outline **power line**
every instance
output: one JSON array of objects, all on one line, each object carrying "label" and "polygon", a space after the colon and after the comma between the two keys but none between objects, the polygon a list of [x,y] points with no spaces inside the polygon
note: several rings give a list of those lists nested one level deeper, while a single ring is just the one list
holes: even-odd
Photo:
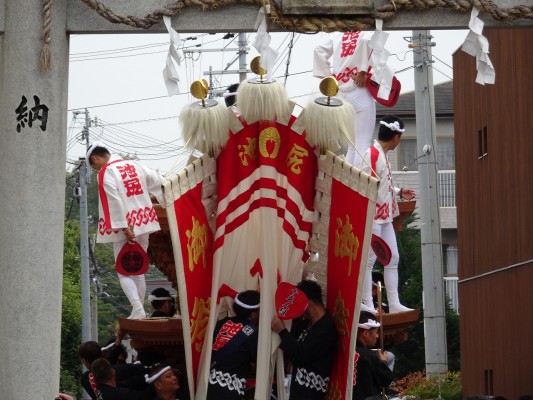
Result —
[{"label": "power line", "polygon": [[[147,48],[152,47],[162,46],[164,45],[168,46],[168,43],[163,43],[157,44],[142,45],[126,48],[111,50],[104,50],[92,52],[71,54],[68,62],[93,61],[106,60],[110,59],[132,57],[148,55],[162,53],[166,53],[168,50],[153,51],[145,53],[129,54],[117,56],[107,56],[108,52],[112,54],[117,53],[133,51]],[[186,49],[201,46],[199,45],[193,45],[187,46],[183,45],[179,48]],[[216,39],[209,42],[203,44],[209,44],[218,42],[223,39]],[[87,58],[83,58],[83,54],[87,54]],[[195,41],[198,37],[202,37],[206,35],[195,37]],[[97,57],[100,55],[105,57]]]},{"label": "power line", "polygon": [[433,58],[434,58],[440,62],[445,65],[452,70],[453,70],[453,67],[448,64],[447,63],[443,61],[439,58],[434,55],[433,54]]},{"label": "power line", "polygon": [[[157,96],[151,97],[132,100],[129,100],[111,103],[97,105],[87,106],[83,106],[69,109],[66,111],[75,111],[81,109],[87,108],[91,109],[95,108],[112,106],[126,104],[159,99],[164,98],[172,98],[166,94],[161,96]],[[293,76],[300,75],[313,72],[311,70],[307,70],[305,71],[291,73],[287,76]],[[186,95],[190,95],[190,91],[184,92],[171,97]],[[281,76],[276,76],[276,78],[281,78],[285,75],[279,75]],[[170,118],[169,116],[164,118]]]},{"label": "power line", "polygon": [[154,47],[164,46],[168,46],[168,42],[160,42],[162,43],[157,43],[142,45],[128,47],[124,47],[116,49],[102,50],[93,51],[89,52],[71,53],[69,57],[71,58],[84,57],[89,55],[93,56],[104,55],[110,53],[120,53],[132,51],[149,48]]},{"label": "power line", "polygon": [[450,80],[453,80],[453,78],[449,76],[445,73],[440,70],[433,65],[431,65],[431,68],[436,71],[438,72]]},{"label": "power line", "polygon": [[[85,108],[95,108],[119,105],[138,102],[158,99],[165,98],[171,98],[167,95],[161,95],[163,96],[159,96],[144,98],[132,100],[121,101],[121,102],[110,103],[99,105],[80,107],[69,109],[66,111],[73,111]],[[186,94],[188,95],[191,92],[185,92],[185,93],[181,93],[175,96],[185,95]]]},{"label": "power line", "polygon": [[130,121],[113,123],[108,123],[107,126],[113,126],[131,124],[149,122],[158,121],[162,120],[175,119],[179,117],[178,115],[173,115],[175,116],[170,116],[153,118],[147,119]]}]

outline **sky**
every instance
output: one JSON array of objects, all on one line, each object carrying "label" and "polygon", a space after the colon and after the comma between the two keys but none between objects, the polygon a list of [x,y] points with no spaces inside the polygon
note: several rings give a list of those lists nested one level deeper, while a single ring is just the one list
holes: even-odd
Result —
[{"label": "sky", "polygon": [[[81,142],[81,133],[84,125],[86,108],[91,120],[90,141],[100,140],[113,152],[136,154],[143,163],[164,175],[182,168],[190,154],[181,149],[179,118],[181,109],[196,100],[189,95],[190,84],[197,79],[209,79],[208,70],[238,69],[238,61],[227,67],[237,56],[237,34],[232,38],[224,39],[225,34],[181,34],[183,49],[227,49],[219,51],[189,53],[177,68],[180,79],[180,95],[168,96],[162,73],[165,64],[169,43],[169,34],[71,35],[70,42],[69,87],[67,133],[67,169],[72,169],[79,158],[85,156],[85,142]],[[312,77],[313,48],[327,37],[326,33],[310,34],[272,33],[271,46],[279,52],[273,76],[285,84],[289,98],[304,107],[309,98],[314,98],[318,91],[319,79]],[[451,80],[453,75],[452,53],[459,49],[467,34],[466,30],[451,31],[431,31],[435,45],[432,49],[434,85]],[[412,50],[404,38],[412,36],[412,31],[392,31],[385,47],[391,52],[388,64],[396,71],[396,75],[402,84],[402,93],[412,91],[414,87]],[[238,81],[238,75],[213,75],[214,87],[224,88]],[[249,51],[248,62],[259,53],[251,46],[255,34],[247,34]]]}]

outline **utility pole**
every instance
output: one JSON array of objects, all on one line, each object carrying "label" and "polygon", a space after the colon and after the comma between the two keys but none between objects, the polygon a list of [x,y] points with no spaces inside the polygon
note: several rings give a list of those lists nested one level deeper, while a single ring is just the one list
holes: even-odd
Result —
[{"label": "utility pole", "polygon": [[[247,54],[249,50],[248,43],[245,33],[239,33],[238,35],[237,48],[205,49],[188,49],[183,51],[185,56],[195,53],[214,52],[237,51],[237,56],[230,62],[226,66],[223,70],[213,70],[211,66],[210,66],[208,71],[203,71],[204,75],[209,76],[209,98],[212,98],[216,96],[220,96],[226,89],[213,89],[213,75],[224,75],[233,74],[231,75],[239,74],[239,82],[241,82],[247,78],[247,74],[251,72],[247,67]],[[239,62],[239,68],[235,70],[228,69],[238,60]],[[229,32],[224,38],[227,39],[235,35]]]},{"label": "utility pole", "polygon": [[[80,159],[79,179],[80,199],[80,253],[82,293],[82,342],[91,341],[91,315],[90,292],[89,252],[88,223],[87,189],[89,178],[89,171],[87,167],[87,161],[84,157]],[[85,108],[85,124],[82,135],[82,139],[86,141],[86,148],[88,149],[90,144],[89,139],[89,130],[91,123],[88,110]]]},{"label": "utility pole", "polygon": [[417,154],[425,154],[418,161],[419,191],[419,203],[421,238],[423,285],[423,301],[426,371],[428,376],[446,373],[448,367],[447,356],[445,307],[441,231],[438,198],[438,168],[436,156],[436,128],[433,79],[431,64],[432,57],[431,48],[435,44],[431,42],[430,32],[425,30],[413,32],[411,43],[409,47],[413,48],[416,120],[417,144]]},{"label": "utility pole", "polygon": [[247,76],[247,68],[246,70],[247,61],[246,57],[248,49],[247,46],[246,33],[238,33],[238,45],[239,49],[238,53],[239,57],[239,82],[246,80]]},{"label": "utility pole", "polygon": [[93,276],[92,281],[94,290],[93,295],[91,299],[91,340],[98,342],[98,306],[99,280],[97,275],[96,277],[96,265],[94,261],[94,240],[89,240],[89,249],[94,268],[92,275]]}]

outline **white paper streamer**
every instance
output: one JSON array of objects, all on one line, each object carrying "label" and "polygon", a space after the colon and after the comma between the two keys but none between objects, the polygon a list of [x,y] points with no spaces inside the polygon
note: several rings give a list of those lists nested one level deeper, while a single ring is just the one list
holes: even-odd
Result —
[{"label": "white paper streamer", "polygon": [[484,85],[485,84],[495,84],[495,71],[492,63],[488,55],[489,51],[489,44],[487,38],[482,35],[482,31],[485,23],[478,17],[479,11],[477,8],[473,7],[469,24],[470,31],[465,39],[461,49],[468,54],[476,57],[476,68],[478,72],[476,78],[476,83]]},{"label": "white paper streamer", "polygon": [[181,43],[180,35],[172,28],[170,17],[164,15],[163,20],[169,34],[170,40],[170,44],[165,67],[163,71],[163,77],[169,95],[173,95],[180,94],[179,83],[180,80],[176,69],[174,65],[174,61],[179,67],[181,58],[176,49]]},{"label": "white paper streamer", "polygon": [[277,51],[270,47],[271,36],[267,30],[267,24],[265,12],[269,13],[269,5],[265,7],[261,7],[256,18],[255,28],[257,32],[254,40],[253,45],[261,55],[260,62],[260,66],[267,71],[266,77],[270,82],[276,60],[279,54]]},{"label": "white paper streamer", "polygon": [[369,46],[372,50],[371,58],[369,63],[372,68],[372,74],[371,79],[380,85],[378,93],[378,98],[388,99],[392,86],[392,82],[394,74],[393,70],[387,66],[387,62],[391,53],[385,49],[385,44],[390,34],[382,31],[383,20],[377,19],[375,23],[376,29],[369,43]]}]

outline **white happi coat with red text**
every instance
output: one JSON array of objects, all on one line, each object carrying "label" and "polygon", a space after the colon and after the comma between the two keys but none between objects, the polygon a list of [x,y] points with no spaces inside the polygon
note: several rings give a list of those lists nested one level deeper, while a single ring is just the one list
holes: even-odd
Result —
[{"label": "white happi coat with red text", "polygon": [[113,242],[126,239],[123,229],[129,226],[133,226],[136,235],[151,233],[160,230],[158,219],[150,195],[154,195],[160,204],[163,204],[161,185],[163,180],[157,172],[146,167],[134,160],[125,160],[116,155],[111,155],[110,159],[98,173],[99,207],[99,214],[97,242],[103,243],[108,242]]},{"label": "white happi coat with red text", "polygon": [[[315,48],[314,55],[314,64],[313,77],[322,78],[333,75],[338,82],[340,91],[343,92],[354,90],[355,86],[351,76],[360,71],[369,72],[370,68],[369,63],[371,51],[368,45],[372,34],[366,32],[354,31],[356,32],[335,33],[329,36],[327,40]],[[332,66],[328,59],[332,58]]]},{"label": "white happi coat with red text", "polygon": [[[381,182],[379,186],[376,204],[376,210],[374,216],[374,223],[381,224],[392,222],[394,218],[400,214],[396,198],[400,189],[394,186],[392,178],[392,174],[389,161],[382,147],[378,141],[374,141],[373,145],[368,149],[364,155],[365,162],[361,162],[360,169],[375,177],[379,178]],[[367,165],[372,165],[372,172],[368,166]]]}]

